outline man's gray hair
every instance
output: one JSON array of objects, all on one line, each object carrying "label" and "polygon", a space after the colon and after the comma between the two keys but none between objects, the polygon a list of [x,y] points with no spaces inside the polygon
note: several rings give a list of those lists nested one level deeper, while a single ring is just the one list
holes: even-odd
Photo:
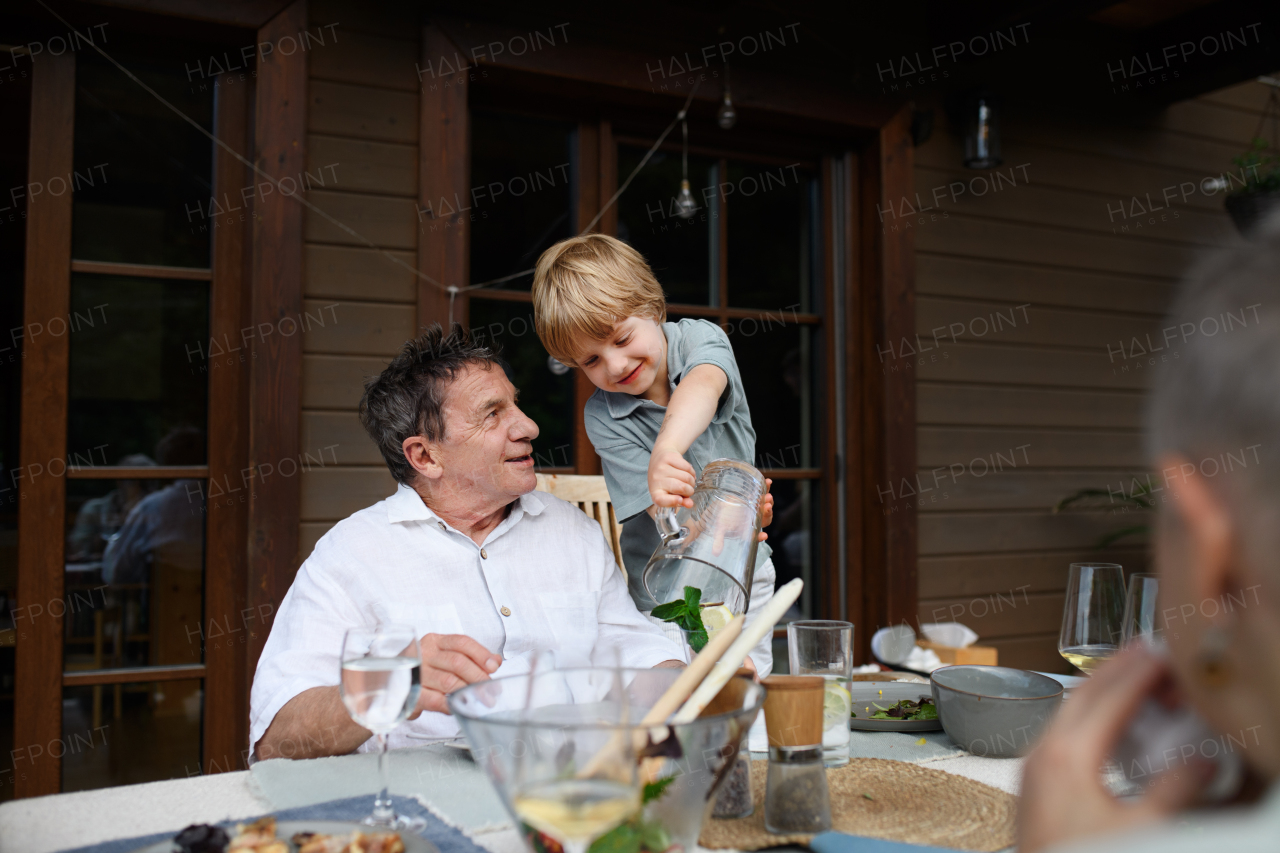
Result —
[{"label": "man's gray hair", "polygon": [[[1181,455],[1210,486],[1246,514],[1249,525],[1280,515],[1280,216],[1272,216],[1246,245],[1225,251],[1193,272],[1180,288],[1158,339],[1166,341],[1165,363],[1158,368],[1147,411],[1147,448],[1152,462],[1169,455]],[[1162,481],[1192,474],[1187,469],[1159,473]]]},{"label": "man's gray hair", "polygon": [[369,380],[360,403],[360,418],[366,430],[380,451],[392,475],[398,482],[411,485],[416,473],[404,455],[403,442],[413,436],[424,436],[428,441],[439,442],[446,436],[443,408],[449,386],[464,368],[473,364],[488,369],[501,364],[498,354],[491,348],[473,343],[461,326],[455,324],[447,335],[438,324],[433,324],[426,332],[405,344],[400,352],[380,375]]}]

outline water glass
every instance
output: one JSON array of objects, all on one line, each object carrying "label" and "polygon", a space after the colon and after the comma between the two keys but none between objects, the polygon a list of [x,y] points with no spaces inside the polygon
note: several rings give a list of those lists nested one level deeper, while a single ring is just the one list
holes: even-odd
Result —
[{"label": "water glass", "polygon": [[1069,662],[1089,674],[1103,662],[1116,654],[1121,641],[1125,595],[1123,572],[1121,565],[1102,563],[1072,563],[1070,569],[1058,648],[1061,655]]},{"label": "water glass", "polygon": [[387,735],[408,717],[415,707],[420,690],[420,651],[416,632],[412,626],[388,624],[350,629],[344,635],[341,655],[340,692],[344,704],[353,720],[374,734],[378,742],[381,789],[376,797],[372,814],[361,821],[366,825],[384,829],[420,831],[426,826],[423,819],[396,815],[390,798],[387,770]]},{"label": "water glass", "polygon": [[1158,602],[1159,582],[1157,574],[1136,573],[1130,576],[1125,602],[1122,624],[1122,645],[1127,645],[1135,639],[1144,639],[1148,641],[1155,641],[1160,639],[1165,627],[1165,621],[1161,614]]},{"label": "water glass", "polygon": [[788,655],[791,675],[818,675],[825,680],[823,714],[823,761],[826,767],[842,766],[849,762],[851,698],[853,624],[845,621],[831,620],[792,621],[787,625]]}]

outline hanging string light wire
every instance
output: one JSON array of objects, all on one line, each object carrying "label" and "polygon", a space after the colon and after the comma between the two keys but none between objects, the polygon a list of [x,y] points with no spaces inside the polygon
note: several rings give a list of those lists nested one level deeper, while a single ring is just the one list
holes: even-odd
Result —
[{"label": "hanging string light wire", "polygon": [[696,202],[691,192],[690,183],[688,179],[688,133],[687,120],[682,120],[683,139],[682,152],[682,176],[681,187],[676,198],[676,214],[683,219],[689,219],[695,215],[697,208]]}]

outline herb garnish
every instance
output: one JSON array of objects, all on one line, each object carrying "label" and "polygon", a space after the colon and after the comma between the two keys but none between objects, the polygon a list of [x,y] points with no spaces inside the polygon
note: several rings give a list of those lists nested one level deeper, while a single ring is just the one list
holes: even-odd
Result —
[{"label": "herb garnish", "polygon": [[[936,707],[931,698],[921,697],[917,700],[902,700],[886,708],[875,703],[871,703],[878,711],[869,715],[864,715],[864,719],[883,720],[914,721],[933,720],[938,719]],[[854,712],[853,717],[859,716]]]},{"label": "herb garnish", "polygon": [[[651,853],[662,853],[671,847],[670,836],[658,820],[644,820],[640,814],[593,841],[589,848],[589,853],[640,853],[645,850]],[[676,777],[672,776],[644,786],[642,803],[646,804],[661,797]]]},{"label": "herb garnish", "polygon": [[659,605],[652,610],[652,616],[666,622],[673,622],[686,631],[691,648],[696,652],[700,652],[706,645],[709,638],[702,619],[700,606],[701,590],[692,586],[684,586],[685,596],[683,600],[678,599]]}]

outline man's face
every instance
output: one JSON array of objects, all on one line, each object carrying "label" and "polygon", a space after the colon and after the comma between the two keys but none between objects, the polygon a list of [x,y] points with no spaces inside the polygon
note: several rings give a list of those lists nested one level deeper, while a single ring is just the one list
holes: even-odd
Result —
[{"label": "man's face", "polygon": [[665,350],[665,337],[659,324],[650,318],[631,317],[615,323],[609,335],[603,341],[591,341],[578,355],[576,361],[597,388],[641,397],[650,391],[658,374]]},{"label": "man's face", "polygon": [[531,441],[539,435],[538,426],[516,406],[517,392],[500,367],[491,365],[467,365],[448,389],[443,407],[445,430],[444,440],[433,445],[433,453],[444,472],[438,487],[474,499],[478,510],[495,501],[504,502],[535,489],[536,483]]}]

